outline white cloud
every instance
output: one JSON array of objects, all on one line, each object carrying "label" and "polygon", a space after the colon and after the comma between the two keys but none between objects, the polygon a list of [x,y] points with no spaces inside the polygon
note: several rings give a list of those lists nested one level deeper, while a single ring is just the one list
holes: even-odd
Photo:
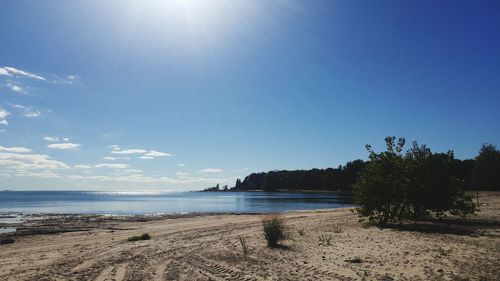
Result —
[{"label": "white cloud", "polygon": [[11,114],[9,112],[1,108],[0,109],[0,124],[3,125],[8,125],[8,122],[6,121],[6,117]]},{"label": "white cloud", "polygon": [[186,164],[181,163],[176,166],[180,167],[186,167]]},{"label": "white cloud", "polygon": [[200,170],[197,172],[204,173],[222,173],[223,171],[222,169],[218,168],[208,168]]},{"label": "white cloud", "polygon": [[181,172],[177,172],[176,175],[179,176],[188,176],[189,174],[190,173]]},{"label": "white cloud", "polygon": [[113,161],[120,160],[128,160],[131,158],[127,157],[121,157],[105,156],[107,157],[103,157],[103,160]]},{"label": "white cloud", "polygon": [[41,116],[41,111],[33,109],[31,106],[26,106],[18,104],[8,104],[13,108],[15,108],[20,110],[23,112],[23,116],[27,117],[28,118],[33,118]]},{"label": "white cloud", "polygon": [[11,82],[8,82],[7,85],[10,89],[11,90],[17,93],[25,93],[25,91],[19,86]]},{"label": "white cloud", "polygon": [[73,168],[80,169],[91,169],[92,167],[91,165],[85,164],[77,164],[79,165],[74,165]]},{"label": "white cloud", "polygon": [[50,142],[58,142],[59,140],[59,138],[57,137],[53,137],[45,136],[47,137],[43,137],[43,140]]},{"label": "white cloud", "polygon": [[31,149],[26,148],[22,147],[6,147],[0,146],[0,151],[10,152],[17,153],[26,153],[31,152]]},{"label": "white cloud", "polygon": [[130,167],[130,165],[126,164],[109,164],[103,163],[101,164],[96,164],[95,167],[98,168],[103,168],[120,169],[126,169]]},{"label": "white cloud", "polygon": [[132,173],[128,175],[121,174],[117,175],[68,175],[67,177],[71,179],[80,180],[78,181],[87,180],[95,180],[105,182],[133,183],[154,184],[196,184],[203,185],[219,183],[229,183],[229,180],[224,178],[216,178],[194,177],[172,178],[161,176],[156,177],[146,176],[139,173]]},{"label": "white cloud", "polygon": [[142,170],[138,169],[126,169],[124,170],[123,171],[123,172],[132,173],[142,173]]},{"label": "white cloud", "polygon": [[156,157],[148,156],[140,156],[139,159],[148,160],[154,159]]},{"label": "white cloud", "polygon": [[171,156],[171,154],[158,151],[152,150],[150,150],[150,151],[144,154],[144,156],[149,157],[164,157],[168,156],[167,157]]},{"label": "white cloud", "polygon": [[80,144],[72,143],[55,143],[47,145],[47,147],[52,149],[69,150],[76,150],[81,146]]},{"label": "white cloud", "polygon": [[13,76],[20,76],[34,79],[41,80],[46,80],[45,78],[38,75],[21,70],[11,67],[0,67],[0,75]]},{"label": "white cloud", "polygon": [[31,177],[50,178],[59,178],[62,176],[58,174],[51,171],[34,172],[26,171],[20,171],[16,173],[15,176],[20,177]]},{"label": "white cloud", "polygon": [[30,110],[32,111],[28,111],[23,114],[23,116],[27,117],[28,118],[35,118],[41,116],[41,112],[38,110]]},{"label": "white cloud", "polygon": [[35,154],[28,154],[6,153],[0,153],[0,166],[10,169],[22,170],[33,169],[45,169],[43,170],[52,169],[69,169],[70,167],[66,164],[62,162],[55,160],[51,159],[49,155]]},{"label": "white cloud", "polygon": [[121,150],[117,150],[113,148],[113,152],[112,150],[111,153],[116,154],[142,154],[147,152],[146,150],[142,149],[133,149]]},{"label": "white cloud", "polygon": [[63,138],[62,141],[67,142],[71,141],[70,140],[70,139],[66,137],[67,138]]}]

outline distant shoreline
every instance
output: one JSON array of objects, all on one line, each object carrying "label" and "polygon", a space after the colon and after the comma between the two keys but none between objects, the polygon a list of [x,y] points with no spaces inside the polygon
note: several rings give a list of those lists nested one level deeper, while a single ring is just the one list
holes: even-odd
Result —
[{"label": "distant shoreline", "polygon": [[206,190],[192,191],[195,192],[258,192],[279,193],[320,193],[341,194],[352,194],[352,191],[332,190],[316,190],[312,189],[312,190],[307,189],[295,190],[281,189],[270,191],[258,189],[246,190],[234,190],[230,189],[228,190]]}]

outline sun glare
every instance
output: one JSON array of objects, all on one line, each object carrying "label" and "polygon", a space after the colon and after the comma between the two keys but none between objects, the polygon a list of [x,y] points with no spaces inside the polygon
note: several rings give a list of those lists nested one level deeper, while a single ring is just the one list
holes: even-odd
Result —
[{"label": "sun glare", "polygon": [[234,19],[235,13],[235,4],[230,1],[219,0],[215,1],[187,0],[175,0],[167,1],[156,0],[152,1],[135,1],[130,4],[128,11],[130,18],[140,19],[144,23],[153,26],[164,28],[177,28],[182,27],[196,29],[207,29],[214,30],[219,29],[221,25],[228,24]]}]

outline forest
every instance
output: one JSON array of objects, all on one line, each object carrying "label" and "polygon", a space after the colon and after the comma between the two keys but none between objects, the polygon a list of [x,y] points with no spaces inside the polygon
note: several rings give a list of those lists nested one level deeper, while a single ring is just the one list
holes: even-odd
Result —
[{"label": "forest", "polygon": [[[347,164],[332,168],[321,169],[315,168],[308,170],[276,170],[265,172],[253,173],[245,177],[243,180],[237,179],[234,187],[229,188],[226,186],[221,188],[219,185],[205,189],[205,191],[252,191],[256,190],[269,191],[351,191],[359,176],[369,162],[359,159],[345,163]],[[446,176],[457,180],[460,184],[462,190],[500,190],[500,152],[494,145],[488,144],[484,144],[481,148],[477,157],[463,160],[453,158],[451,168]]]}]

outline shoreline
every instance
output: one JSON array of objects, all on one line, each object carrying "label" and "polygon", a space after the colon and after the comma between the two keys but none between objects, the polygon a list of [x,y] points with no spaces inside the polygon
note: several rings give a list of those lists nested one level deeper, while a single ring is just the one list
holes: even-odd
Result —
[{"label": "shoreline", "polygon": [[[269,249],[262,235],[261,220],[265,214],[204,214],[196,216],[158,217],[137,216],[133,218],[79,216],[63,217],[51,220],[41,220],[32,226],[42,232],[15,236],[13,244],[0,245],[0,280],[159,280],[361,280],[496,280],[500,266],[500,192],[480,193],[481,210],[478,215],[464,221],[453,217],[417,224],[409,223],[399,226],[381,228],[360,222],[351,207],[282,213],[289,235],[280,249]],[[128,238],[146,233],[151,236],[151,240],[129,242]],[[248,255],[244,257],[239,237],[244,237],[248,248]],[[50,229],[63,231],[50,233]]]}]

